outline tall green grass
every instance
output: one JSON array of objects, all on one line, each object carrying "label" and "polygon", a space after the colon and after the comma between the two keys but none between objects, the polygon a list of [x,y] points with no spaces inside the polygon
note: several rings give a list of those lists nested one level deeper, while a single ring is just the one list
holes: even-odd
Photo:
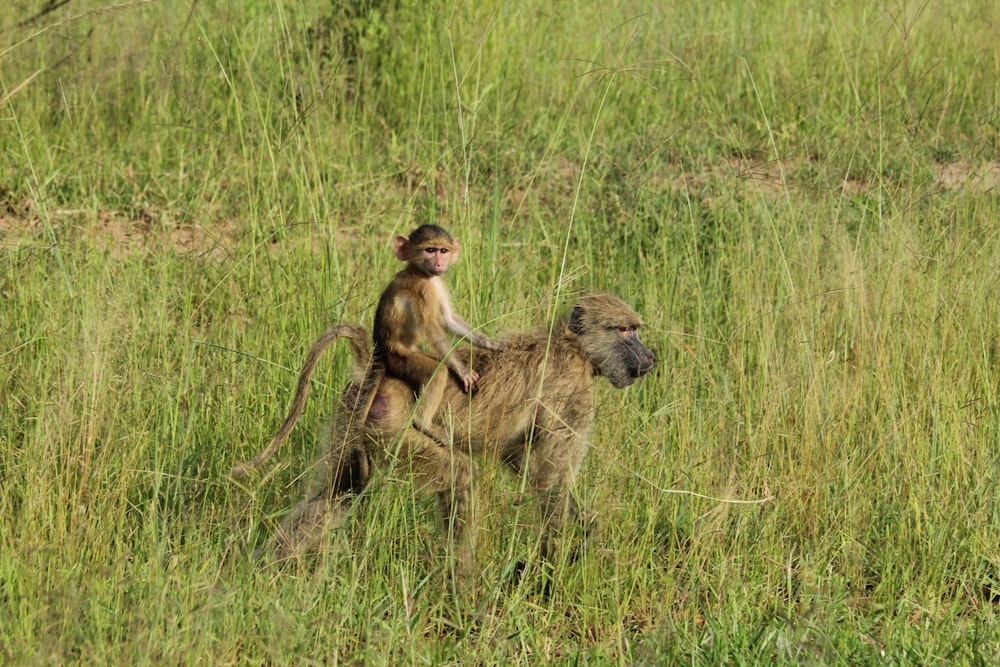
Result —
[{"label": "tall green grass", "polygon": [[[976,2],[540,3],[111,3],[75,0],[30,22],[32,8],[19,5],[0,16],[0,586],[0,661],[15,664],[351,664],[994,663],[1000,655],[996,610],[1000,594],[998,463],[998,88],[1000,7]],[[532,502],[489,460],[480,464],[478,573],[461,594],[450,590],[432,503],[416,495],[402,471],[384,470],[344,530],[330,534],[313,558],[279,571],[258,571],[247,554],[277,526],[301,491],[316,432],[348,373],[343,349],[324,360],[306,416],[272,469],[242,485],[225,478],[231,463],[255,452],[280,424],[307,344],[333,320],[370,323],[375,297],[394,271],[390,238],[426,220],[443,224],[462,238],[462,259],[449,277],[459,308],[488,333],[534,326],[585,289],[613,290],[642,312],[658,369],[626,392],[600,389],[596,425],[576,496],[598,515],[599,529],[582,561],[556,564],[552,594],[508,583],[512,563],[534,557],[537,519]]]}]

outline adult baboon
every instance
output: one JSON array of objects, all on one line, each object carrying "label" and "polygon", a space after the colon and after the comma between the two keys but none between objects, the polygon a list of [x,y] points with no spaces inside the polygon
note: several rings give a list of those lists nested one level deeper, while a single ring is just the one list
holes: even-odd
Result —
[{"label": "adult baboon", "polygon": [[[458,545],[459,568],[468,568],[469,551],[465,533],[475,465],[468,453],[490,453],[526,479],[529,489],[540,497],[542,517],[542,554],[551,558],[555,534],[575,511],[570,493],[584,455],[593,417],[595,377],[604,376],[616,389],[628,386],[652,368],[654,357],[636,335],[642,320],[633,309],[612,295],[597,294],[580,298],[569,316],[548,331],[514,334],[503,340],[503,350],[456,350],[468,364],[473,354],[482,379],[481,388],[470,398],[455,381],[448,383],[439,415],[449,415],[455,445],[446,447],[409,425],[415,400],[411,386],[376,370],[348,384],[340,399],[337,412],[324,439],[325,449],[311,490],[286,519],[278,533],[262,548],[273,561],[300,554],[316,543],[323,530],[338,523],[350,498],[368,484],[371,465],[392,455],[412,470],[420,491],[437,494],[446,523]],[[349,339],[356,367],[369,368],[370,356],[362,329],[343,325],[324,334],[309,354],[340,336]],[[297,395],[282,433],[289,431],[303,400]],[[307,386],[315,359],[304,367],[298,391]]]}]

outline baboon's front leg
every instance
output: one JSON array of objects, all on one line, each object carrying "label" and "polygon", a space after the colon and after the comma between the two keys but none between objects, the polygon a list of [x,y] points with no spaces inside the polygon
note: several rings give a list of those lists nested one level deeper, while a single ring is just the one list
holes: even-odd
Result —
[{"label": "baboon's front leg", "polygon": [[560,423],[558,428],[545,431],[536,428],[536,438],[528,458],[528,480],[533,492],[538,494],[541,506],[541,555],[548,560],[554,560],[557,538],[567,524],[581,516],[578,507],[571,495],[574,483],[586,449],[583,428],[577,430]]}]

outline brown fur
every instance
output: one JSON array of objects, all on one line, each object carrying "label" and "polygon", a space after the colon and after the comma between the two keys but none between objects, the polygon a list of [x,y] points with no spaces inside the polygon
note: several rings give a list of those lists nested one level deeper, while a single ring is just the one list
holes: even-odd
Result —
[{"label": "brown fur", "polygon": [[[303,553],[317,542],[325,529],[340,522],[352,495],[366,486],[372,464],[393,455],[409,466],[421,491],[438,495],[444,519],[459,547],[460,567],[468,569],[472,531],[466,531],[475,465],[468,453],[490,453],[526,478],[529,488],[541,498],[543,554],[551,557],[555,535],[575,511],[570,493],[583,458],[593,417],[595,377],[605,376],[614,387],[624,388],[652,369],[653,356],[635,334],[641,319],[627,304],[608,294],[582,297],[568,318],[555,326],[551,338],[545,331],[510,335],[501,351],[461,350],[467,363],[474,356],[483,378],[483,387],[470,399],[454,382],[446,385],[441,404],[451,417],[456,445],[445,448],[408,424],[415,400],[411,388],[399,379],[382,376],[375,382],[352,382],[341,397],[337,415],[325,437],[325,451],[313,487],[286,520],[280,532],[261,549],[274,561]],[[356,330],[340,334],[349,337],[356,366],[366,369],[371,360]],[[363,404],[362,415],[353,409]]]}]

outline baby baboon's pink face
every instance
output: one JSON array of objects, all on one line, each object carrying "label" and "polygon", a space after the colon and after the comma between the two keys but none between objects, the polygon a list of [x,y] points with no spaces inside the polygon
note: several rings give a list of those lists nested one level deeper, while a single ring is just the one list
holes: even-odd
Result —
[{"label": "baby baboon's pink face", "polygon": [[447,271],[454,256],[450,248],[441,246],[442,247],[426,247],[421,250],[418,260],[423,272],[432,276],[438,276],[442,275]]}]

